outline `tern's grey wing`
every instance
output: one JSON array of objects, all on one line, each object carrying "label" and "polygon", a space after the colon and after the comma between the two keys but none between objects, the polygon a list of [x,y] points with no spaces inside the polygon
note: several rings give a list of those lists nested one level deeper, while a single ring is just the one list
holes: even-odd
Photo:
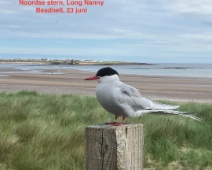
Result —
[{"label": "tern's grey wing", "polygon": [[133,87],[126,84],[122,83],[117,89],[115,93],[116,93],[116,97],[118,98],[118,102],[122,103],[120,104],[125,104],[133,108],[134,111],[146,109],[150,109],[151,105],[151,101],[141,96],[141,95],[137,89]]},{"label": "tern's grey wing", "polygon": [[118,99],[120,103],[124,103],[130,105],[133,109],[135,111],[146,109],[144,110],[150,110],[154,109],[159,110],[163,109],[166,110],[171,109],[175,109],[179,107],[180,106],[175,106],[163,104],[155,102],[152,101],[143,97],[142,96],[137,89],[133,87],[123,83],[122,82],[116,92]]}]

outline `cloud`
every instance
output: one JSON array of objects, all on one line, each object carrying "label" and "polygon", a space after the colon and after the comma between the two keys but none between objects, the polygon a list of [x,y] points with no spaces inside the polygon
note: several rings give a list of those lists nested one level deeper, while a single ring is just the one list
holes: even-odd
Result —
[{"label": "cloud", "polygon": [[[204,49],[209,49],[207,50],[211,49],[212,41],[212,32],[205,32],[207,33],[192,34],[190,33],[181,35],[181,37],[185,40],[189,41],[189,44],[197,44],[199,47],[204,46]],[[194,50],[196,50],[195,48]]]},{"label": "cloud", "polygon": [[207,14],[211,15],[212,13],[212,1],[210,0],[200,0],[202,1],[196,0],[191,0],[193,1],[187,0],[174,0],[172,1],[164,0],[159,1],[164,5],[170,8],[175,11],[183,13],[190,13],[203,14]]},{"label": "cloud", "polygon": [[187,0],[176,0],[172,1],[164,0],[159,0],[164,7],[166,7],[166,9],[179,13],[186,15],[189,17],[194,18],[203,22],[212,22],[212,1],[210,0],[200,0],[202,1],[196,0],[191,0],[193,1]]},{"label": "cloud", "polygon": [[[5,0],[1,0],[0,23],[0,53],[11,53],[26,54],[30,53],[37,54],[47,54],[51,55],[56,54],[90,55],[120,56],[148,56],[167,55],[173,56],[182,55],[181,51],[188,52],[197,51],[204,52],[202,51],[211,52],[210,46],[212,43],[212,30],[211,26],[212,22],[212,0],[174,0],[170,1],[166,0],[150,0],[146,1],[128,0],[105,0],[105,5],[102,7],[89,7],[87,14],[78,15],[68,14],[35,14],[35,7],[29,6],[21,6],[17,3]],[[58,47],[51,47],[52,42],[57,42]],[[42,44],[44,40],[49,43]],[[77,43],[73,42],[77,39]],[[43,46],[41,49],[41,43]]]},{"label": "cloud", "polygon": [[17,6],[13,4],[17,4],[16,3],[12,3],[5,0],[1,0],[0,4],[1,8],[0,13],[2,15],[13,15],[19,13],[19,11],[13,7]]}]

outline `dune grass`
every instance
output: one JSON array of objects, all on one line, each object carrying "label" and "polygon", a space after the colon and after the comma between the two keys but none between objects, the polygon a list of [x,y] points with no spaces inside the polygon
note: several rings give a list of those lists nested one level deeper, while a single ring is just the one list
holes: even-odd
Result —
[{"label": "dune grass", "polygon": [[[90,96],[68,95],[40,94],[34,91],[21,91],[17,93],[0,93],[0,170],[79,170],[84,170],[84,135],[85,127],[90,125],[103,123],[109,121],[115,117],[111,114],[107,113],[99,104],[95,98]],[[202,118],[204,122],[198,122],[191,119],[178,116],[163,116],[147,115],[137,118],[130,118],[126,119],[126,123],[143,123],[145,135],[145,168],[166,169],[212,169],[212,104],[189,103],[185,103],[179,108],[182,110],[195,113],[195,115]]]}]

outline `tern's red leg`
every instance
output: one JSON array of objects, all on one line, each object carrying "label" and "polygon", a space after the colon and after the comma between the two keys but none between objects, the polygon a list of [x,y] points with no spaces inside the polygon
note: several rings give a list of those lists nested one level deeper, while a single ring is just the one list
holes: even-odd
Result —
[{"label": "tern's red leg", "polygon": [[120,126],[124,124],[125,117],[123,115],[122,120],[120,123],[115,123],[111,125],[115,126]]},{"label": "tern's red leg", "polygon": [[113,124],[111,125],[118,123],[115,121],[118,117],[116,114],[115,119],[113,122],[108,122],[105,124]]}]

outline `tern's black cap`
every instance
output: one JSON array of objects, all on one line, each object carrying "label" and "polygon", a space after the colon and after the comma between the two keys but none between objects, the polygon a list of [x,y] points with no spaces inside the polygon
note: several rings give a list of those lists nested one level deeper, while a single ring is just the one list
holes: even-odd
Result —
[{"label": "tern's black cap", "polygon": [[115,75],[115,74],[119,76],[118,72],[110,67],[103,67],[105,68],[101,68],[96,74],[97,77],[101,77]]}]

